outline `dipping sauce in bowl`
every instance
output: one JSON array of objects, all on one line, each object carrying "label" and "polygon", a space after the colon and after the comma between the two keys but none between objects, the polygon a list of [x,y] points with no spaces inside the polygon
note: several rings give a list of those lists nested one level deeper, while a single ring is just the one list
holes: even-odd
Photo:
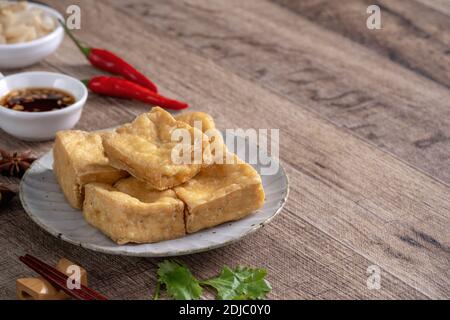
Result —
[{"label": "dipping sauce in bowl", "polygon": [[80,119],[88,94],[86,86],[79,80],[64,74],[38,71],[11,74],[2,78],[0,73],[0,129],[20,139],[30,141],[45,141],[53,139],[58,131],[72,129]]},{"label": "dipping sauce in bowl", "polygon": [[73,95],[63,90],[52,88],[26,88],[22,89],[17,89],[10,92],[0,99],[0,105],[7,108],[17,111],[30,112],[44,112],[58,110],[62,109],[75,103],[76,99]]}]

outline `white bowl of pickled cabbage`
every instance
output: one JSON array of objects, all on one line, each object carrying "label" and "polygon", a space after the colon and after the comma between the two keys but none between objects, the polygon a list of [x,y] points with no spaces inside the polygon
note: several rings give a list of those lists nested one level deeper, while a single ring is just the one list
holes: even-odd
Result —
[{"label": "white bowl of pickled cabbage", "polygon": [[52,53],[58,48],[62,41],[64,36],[64,30],[59,24],[57,20],[63,18],[57,11],[47,6],[33,3],[21,2],[17,3],[5,1],[0,1],[0,70],[24,67],[36,63]]}]

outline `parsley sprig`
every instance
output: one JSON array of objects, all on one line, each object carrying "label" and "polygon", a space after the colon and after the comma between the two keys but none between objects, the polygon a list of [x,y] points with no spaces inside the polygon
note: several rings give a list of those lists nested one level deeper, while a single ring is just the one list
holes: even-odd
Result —
[{"label": "parsley sprig", "polygon": [[199,299],[203,290],[198,280],[195,278],[186,265],[173,261],[166,260],[159,264],[157,272],[159,284],[164,284],[169,295],[177,300],[188,300]]},{"label": "parsley sprig", "polygon": [[247,300],[264,299],[271,289],[270,283],[265,278],[268,272],[264,269],[244,267],[240,266],[233,269],[225,266],[219,276],[209,279],[201,281],[196,278],[191,272],[187,266],[179,262],[171,260],[165,260],[159,264],[157,272],[158,280],[157,286],[155,290],[154,299],[158,299],[161,286],[164,286],[169,296],[177,300],[194,300],[199,299],[202,295],[203,290],[202,285],[214,288],[217,292],[216,298],[220,300]]}]

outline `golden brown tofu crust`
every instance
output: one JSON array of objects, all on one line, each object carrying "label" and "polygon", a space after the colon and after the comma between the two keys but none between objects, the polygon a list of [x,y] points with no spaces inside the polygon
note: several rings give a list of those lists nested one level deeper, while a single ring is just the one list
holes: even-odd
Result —
[{"label": "golden brown tofu crust", "polygon": [[202,112],[192,111],[194,112],[186,112],[179,115],[175,116],[175,120],[184,122],[188,124],[193,127],[196,125],[196,122],[200,122],[201,126],[201,132],[205,132],[211,129],[215,129],[216,128],[215,123],[213,119],[209,114]]},{"label": "golden brown tofu crust", "polygon": [[[83,214],[87,222],[99,229],[113,240],[119,244],[132,243],[152,243],[181,237],[185,235],[184,212],[184,203],[178,199],[172,190],[158,191],[150,188],[134,178],[128,178],[132,181],[118,182],[117,187],[106,184],[94,183],[86,185],[86,195],[83,208]],[[143,190],[153,194],[148,199]]]},{"label": "golden brown tofu crust", "polygon": [[[134,121],[119,128],[113,133],[90,133],[74,130],[57,133],[54,149],[54,172],[69,203],[76,208],[83,208],[83,215],[87,222],[100,230],[118,244],[133,243],[150,243],[173,239],[227,222],[241,219],[263,207],[265,197],[261,178],[254,168],[240,159],[235,154],[228,152],[211,116],[202,112],[189,112],[173,117],[161,108],[155,107],[151,112],[138,116]],[[172,149],[178,142],[171,142],[171,133],[177,128],[187,129],[191,134],[200,134],[203,154],[203,164],[172,164],[170,157]],[[203,134],[195,126],[196,121],[201,122]],[[221,163],[211,164],[213,157]],[[220,162],[227,160],[228,165]]]},{"label": "golden brown tofu crust", "polygon": [[200,129],[196,126],[200,123],[202,132],[208,136],[211,146],[211,151],[214,156],[216,154],[215,150],[221,149],[222,153],[226,151],[225,147],[224,142],[222,135],[219,130],[217,130],[215,123],[212,117],[208,114],[203,112],[198,112],[195,111],[191,112],[186,112],[176,116],[175,117],[176,120],[184,122],[195,128]]},{"label": "golden brown tofu crust", "polygon": [[[148,113],[140,115],[131,123],[118,128],[115,133],[107,136],[103,139],[103,146],[112,166],[125,170],[138,179],[146,182],[158,190],[164,190],[181,184],[196,175],[200,170],[211,162],[212,155],[209,149],[209,138],[198,130],[181,121],[177,121],[167,112],[157,106]],[[201,163],[181,164],[173,164],[172,159],[172,149],[179,143],[171,140],[172,131],[179,128],[187,130],[192,136],[200,137],[201,141]],[[191,139],[192,146],[195,139]]]},{"label": "golden brown tofu crust", "polygon": [[234,155],[231,156],[236,162],[233,164],[215,164],[203,169],[198,175],[182,185],[174,189],[177,195],[186,205],[186,227],[187,233],[191,233],[227,222],[240,219],[263,207],[265,195],[260,176],[251,166],[243,162]]},{"label": "golden brown tofu crust", "polygon": [[104,154],[102,143],[102,136],[106,133],[91,133],[75,130],[57,132],[53,153],[54,161],[53,166],[53,170],[66,198],[71,206],[79,209],[82,207],[84,190],[84,185],[91,182],[97,182],[112,183],[128,175],[126,172],[112,167]]}]

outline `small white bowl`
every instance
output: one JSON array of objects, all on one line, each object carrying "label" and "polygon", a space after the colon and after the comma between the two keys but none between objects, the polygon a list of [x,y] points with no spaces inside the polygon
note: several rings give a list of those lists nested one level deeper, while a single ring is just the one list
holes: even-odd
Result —
[{"label": "small white bowl", "polygon": [[13,90],[25,88],[41,87],[46,88],[55,88],[60,89],[72,94],[75,98],[75,103],[62,109],[44,112],[27,112],[17,111],[1,106],[0,107],[0,128],[6,132],[20,139],[30,141],[44,141],[53,139],[57,131],[72,129],[80,119],[83,107],[87,99],[88,91],[85,85],[80,81],[67,75],[48,72],[25,72],[3,77],[0,73],[0,97],[4,96]]},{"label": "small white bowl", "polygon": [[[0,44],[0,70],[25,67],[36,63],[57,50],[61,43],[64,37],[64,31],[61,25],[56,21],[57,26],[55,30],[45,36],[32,41],[14,44]],[[33,3],[27,4],[31,8],[38,8],[54,18],[64,20],[63,16],[57,11],[47,6]]]}]

